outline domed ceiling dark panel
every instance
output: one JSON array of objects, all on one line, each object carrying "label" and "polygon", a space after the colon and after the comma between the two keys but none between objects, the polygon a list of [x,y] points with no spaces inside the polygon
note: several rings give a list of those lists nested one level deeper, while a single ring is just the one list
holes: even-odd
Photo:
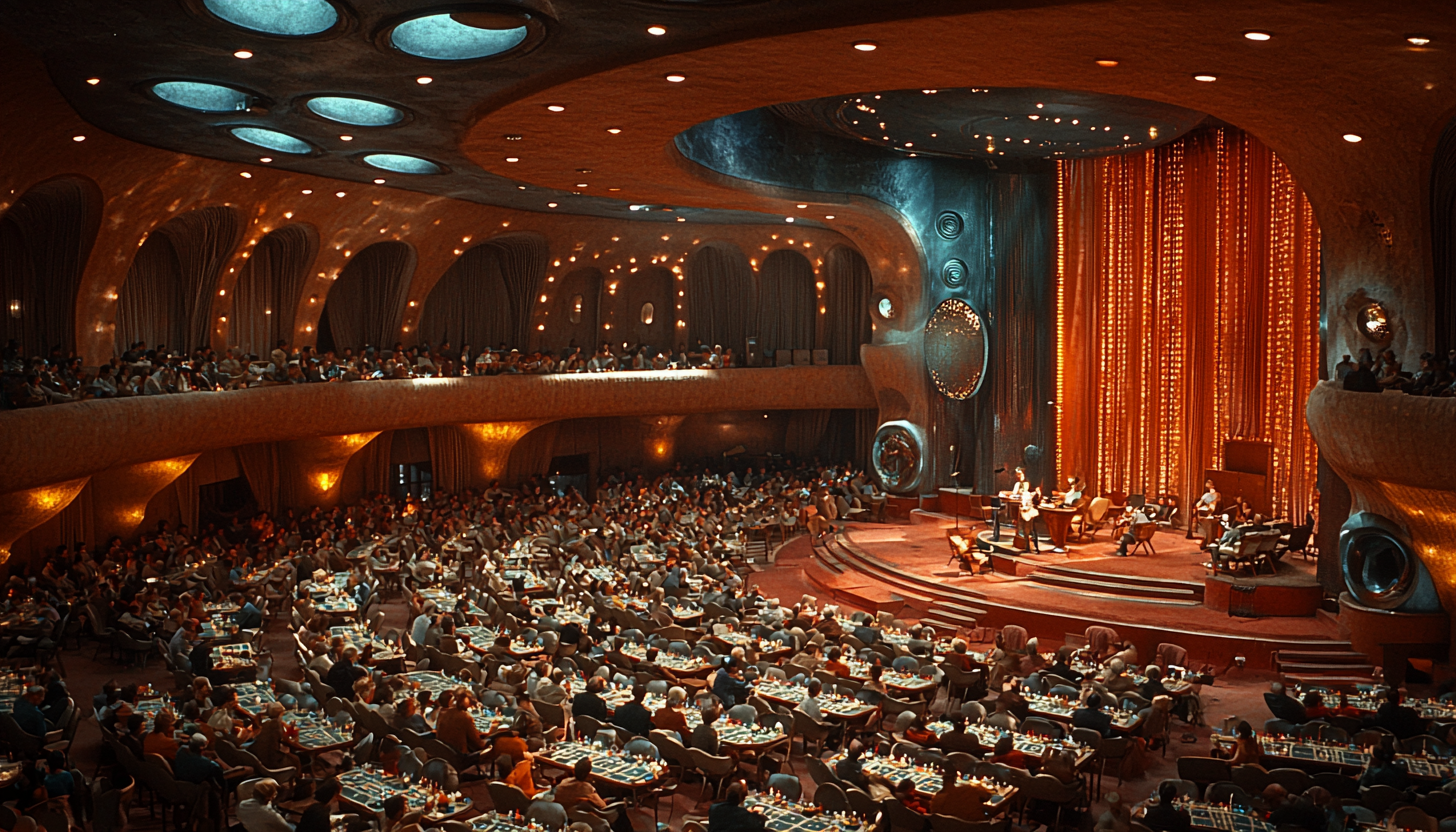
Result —
[{"label": "domed ceiling dark panel", "polygon": [[909,155],[991,159],[1040,159],[1106,155],[1137,151],[1171,142],[1207,118],[1195,111],[1141,99],[1065,90],[959,88],[872,92],[779,105],[770,109],[783,117],[807,127]]}]

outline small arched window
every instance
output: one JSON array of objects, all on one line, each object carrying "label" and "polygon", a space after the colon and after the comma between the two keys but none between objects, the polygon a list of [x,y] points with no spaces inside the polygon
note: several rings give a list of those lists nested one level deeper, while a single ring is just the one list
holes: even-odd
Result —
[{"label": "small arched window", "polygon": [[572,301],[569,316],[571,323],[576,324],[580,323],[582,317],[583,299],[583,295],[575,295]]},{"label": "small arched window", "polygon": [[645,325],[652,325],[654,318],[654,306],[650,301],[642,305],[640,316],[641,323]]}]

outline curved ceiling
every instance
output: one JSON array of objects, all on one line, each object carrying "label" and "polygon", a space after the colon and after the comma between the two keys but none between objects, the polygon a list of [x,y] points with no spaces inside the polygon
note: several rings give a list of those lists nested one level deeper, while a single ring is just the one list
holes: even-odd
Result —
[{"label": "curved ceiling", "polygon": [[1046,159],[1104,155],[1137,151],[1176,140],[1206,118],[1203,114],[1184,108],[1131,97],[1062,90],[969,88],[925,89],[859,93],[774,106],[773,111],[806,127],[882,147],[911,156],[970,158]]}]

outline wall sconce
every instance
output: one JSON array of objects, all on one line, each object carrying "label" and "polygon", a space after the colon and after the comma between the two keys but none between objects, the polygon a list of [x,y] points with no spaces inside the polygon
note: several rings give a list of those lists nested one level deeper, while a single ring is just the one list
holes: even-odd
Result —
[{"label": "wall sconce", "polygon": [[22,317],[22,302],[18,299],[12,299],[8,305],[8,310],[10,317],[18,319]]}]

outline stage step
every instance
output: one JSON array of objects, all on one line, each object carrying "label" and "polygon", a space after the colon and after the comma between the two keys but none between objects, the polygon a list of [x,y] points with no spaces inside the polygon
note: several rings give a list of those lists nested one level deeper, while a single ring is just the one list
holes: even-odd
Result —
[{"label": "stage step", "polygon": [[842,574],[847,568],[845,564],[830,550],[826,547],[816,545],[812,546],[813,558],[818,564],[831,571],[837,574]]},{"label": "stage step", "polygon": [[[957,523],[958,519],[950,515],[917,508],[909,511],[909,519],[912,524],[925,524],[938,525],[944,528],[953,528]],[[965,518],[959,518],[959,524],[963,526],[969,526],[969,520]]]},{"label": "stage step", "polygon": [[1161,603],[1182,606],[1196,606],[1202,603],[1202,585],[1197,586],[1197,592],[1188,584],[1156,586],[1119,581],[1118,576],[1089,573],[1077,575],[1066,572],[1049,571],[1039,568],[1030,577],[1030,581],[1047,588],[1105,598],[1124,598],[1135,601]]},{"label": "stage step", "polygon": [[[1351,650],[1332,649],[1328,651],[1302,650],[1279,650],[1276,655],[1276,660],[1283,662],[1305,662],[1310,661],[1360,663],[1368,662],[1368,657],[1363,653]],[[1350,642],[1331,642],[1332,648],[1349,647]]]},{"label": "stage step", "polygon": [[1366,659],[1363,663],[1335,664],[1291,663],[1280,661],[1279,665],[1281,672],[1291,672],[1304,675],[1313,674],[1340,675],[1348,675],[1358,672],[1373,673],[1375,666]]},{"label": "stage step", "polygon": [[1096,591],[1088,589],[1077,589],[1040,583],[1033,580],[1029,584],[1039,590],[1094,599],[1112,601],[1122,601],[1133,603],[1179,607],[1198,607],[1202,605],[1201,601],[1184,599],[1180,600],[1122,594],[1116,592]]},{"label": "stage step", "polygon": [[1376,666],[1368,655],[1350,649],[1350,642],[1331,642],[1330,650],[1279,650],[1274,653],[1274,666],[1286,684],[1325,685],[1372,684]]},{"label": "stage step", "polygon": [[1281,678],[1286,685],[1297,684],[1302,686],[1335,687],[1353,687],[1359,685],[1371,685],[1379,682],[1370,675],[1358,676],[1336,676],[1285,674],[1281,674]]},{"label": "stage step", "polygon": [[1062,575],[1141,587],[1186,589],[1195,593],[1201,598],[1204,586],[1203,581],[1192,581],[1105,572],[1081,568],[1068,564],[1044,564],[1037,567],[1039,572]]}]

